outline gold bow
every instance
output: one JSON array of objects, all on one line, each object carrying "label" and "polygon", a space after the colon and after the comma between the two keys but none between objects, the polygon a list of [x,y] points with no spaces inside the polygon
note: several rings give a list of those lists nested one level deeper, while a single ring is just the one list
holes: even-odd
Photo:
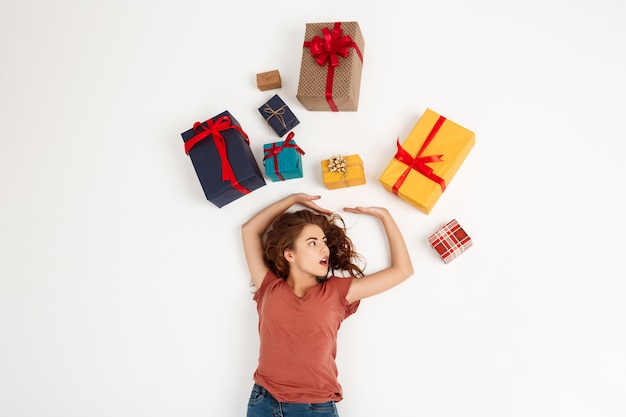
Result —
[{"label": "gold bow", "polygon": [[329,158],[328,163],[329,171],[332,172],[341,172],[345,174],[346,172],[346,168],[347,160],[345,156],[343,155],[334,155]]}]

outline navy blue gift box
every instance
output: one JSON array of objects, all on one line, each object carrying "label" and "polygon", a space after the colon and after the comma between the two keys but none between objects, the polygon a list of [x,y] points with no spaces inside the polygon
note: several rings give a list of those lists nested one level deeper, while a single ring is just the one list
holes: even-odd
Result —
[{"label": "navy blue gift box", "polygon": [[275,95],[258,109],[261,114],[277,134],[281,137],[299,124],[299,121],[290,109],[278,95]]},{"label": "navy blue gift box", "polygon": [[181,134],[185,145],[185,150],[189,155],[207,199],[220,208],[233,201],[266,184],[259,167],[250,148],[248,138],[238,122],[227,110],[202,123],[196,122],[193,128],[188,130]]}]

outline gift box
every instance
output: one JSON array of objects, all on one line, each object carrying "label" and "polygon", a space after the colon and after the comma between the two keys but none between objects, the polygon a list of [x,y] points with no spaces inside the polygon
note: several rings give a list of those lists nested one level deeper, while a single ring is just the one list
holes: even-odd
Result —
[{"label": "gift box", "polygon": [[280,141],[263,145],[264,154],[265,175],[273,181],[283,181],[303,177],[302,160],[302,156],[306,153],[293,141],[294,133],[290,132],[285,141]]},{"label": "gift box", "polygon": [[266,72],[260,73],[256,75],[257,87],[262,91],[281,88],[281,81],[280,74],[278,70],[273,70]]},{"label": "gift box", "polygon": [[190,157],[207,199],[220,208],[233,201],[266,184],[259,167],[250,149],[248,136],[242,129],[239,123],[227,110],[202,123],[196,122],[193,127],[181,134],[185,145],[185,150]]},{"label": "gift box", "polygon": [[299,121],[290,109],[278,95],[275,95],[258,109],[260,113],[265,119],[277,134],[281,137],[300,123]]},{"label": "gift box", "polygon": [[378,179],[386,189],[428,214],[442,195],[475,143],[475,136],[473,132],[451,121],[431,110],[427,109],[401,146],[397,140],[397,151],[394,157]]},{"label": "gift box", "polygon": [[429,237],[429,243],[437,252],[442,260],[447,264],[459,256],[469,248],[472,246],[472,239],[460,225],[456,219],[455,218]]},{"label": "gift box", "polygon": [[321,161],[323,181],[326,186],[329,190],[354,186],[361,185],[366,183],[363,162],[358,154],[343,156],[335,155],[328,159]]},{"label": "gift box", "polygon": [[364,41],[358,22],[331,22],[329,23],[307,23],[305,33],[298,88],[296,97],[306,109],[313,111],[358,111],[364,47]]}]

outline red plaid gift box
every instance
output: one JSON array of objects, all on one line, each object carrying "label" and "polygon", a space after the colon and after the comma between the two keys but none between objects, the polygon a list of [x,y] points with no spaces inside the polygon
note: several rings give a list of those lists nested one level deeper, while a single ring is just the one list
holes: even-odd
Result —
[{"label": "red plaid gift box", "polygon": [[429,243],[438,253],[441,258],[446,264],[449,263],[465,251],[472,246],[472,240],[463,228],[459,225],[458,220],[454,219],[429,237]]}]

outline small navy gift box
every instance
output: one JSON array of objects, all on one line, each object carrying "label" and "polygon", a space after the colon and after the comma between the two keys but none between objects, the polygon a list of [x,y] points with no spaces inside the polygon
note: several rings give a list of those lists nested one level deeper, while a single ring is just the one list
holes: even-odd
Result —
[{"label": "small navy gift box", "polygon": [[291,110],[278,95],[275,95],[258,109],[261,114],[277,134],[281,137],[283,136],[301,122],[296,117]]}]

